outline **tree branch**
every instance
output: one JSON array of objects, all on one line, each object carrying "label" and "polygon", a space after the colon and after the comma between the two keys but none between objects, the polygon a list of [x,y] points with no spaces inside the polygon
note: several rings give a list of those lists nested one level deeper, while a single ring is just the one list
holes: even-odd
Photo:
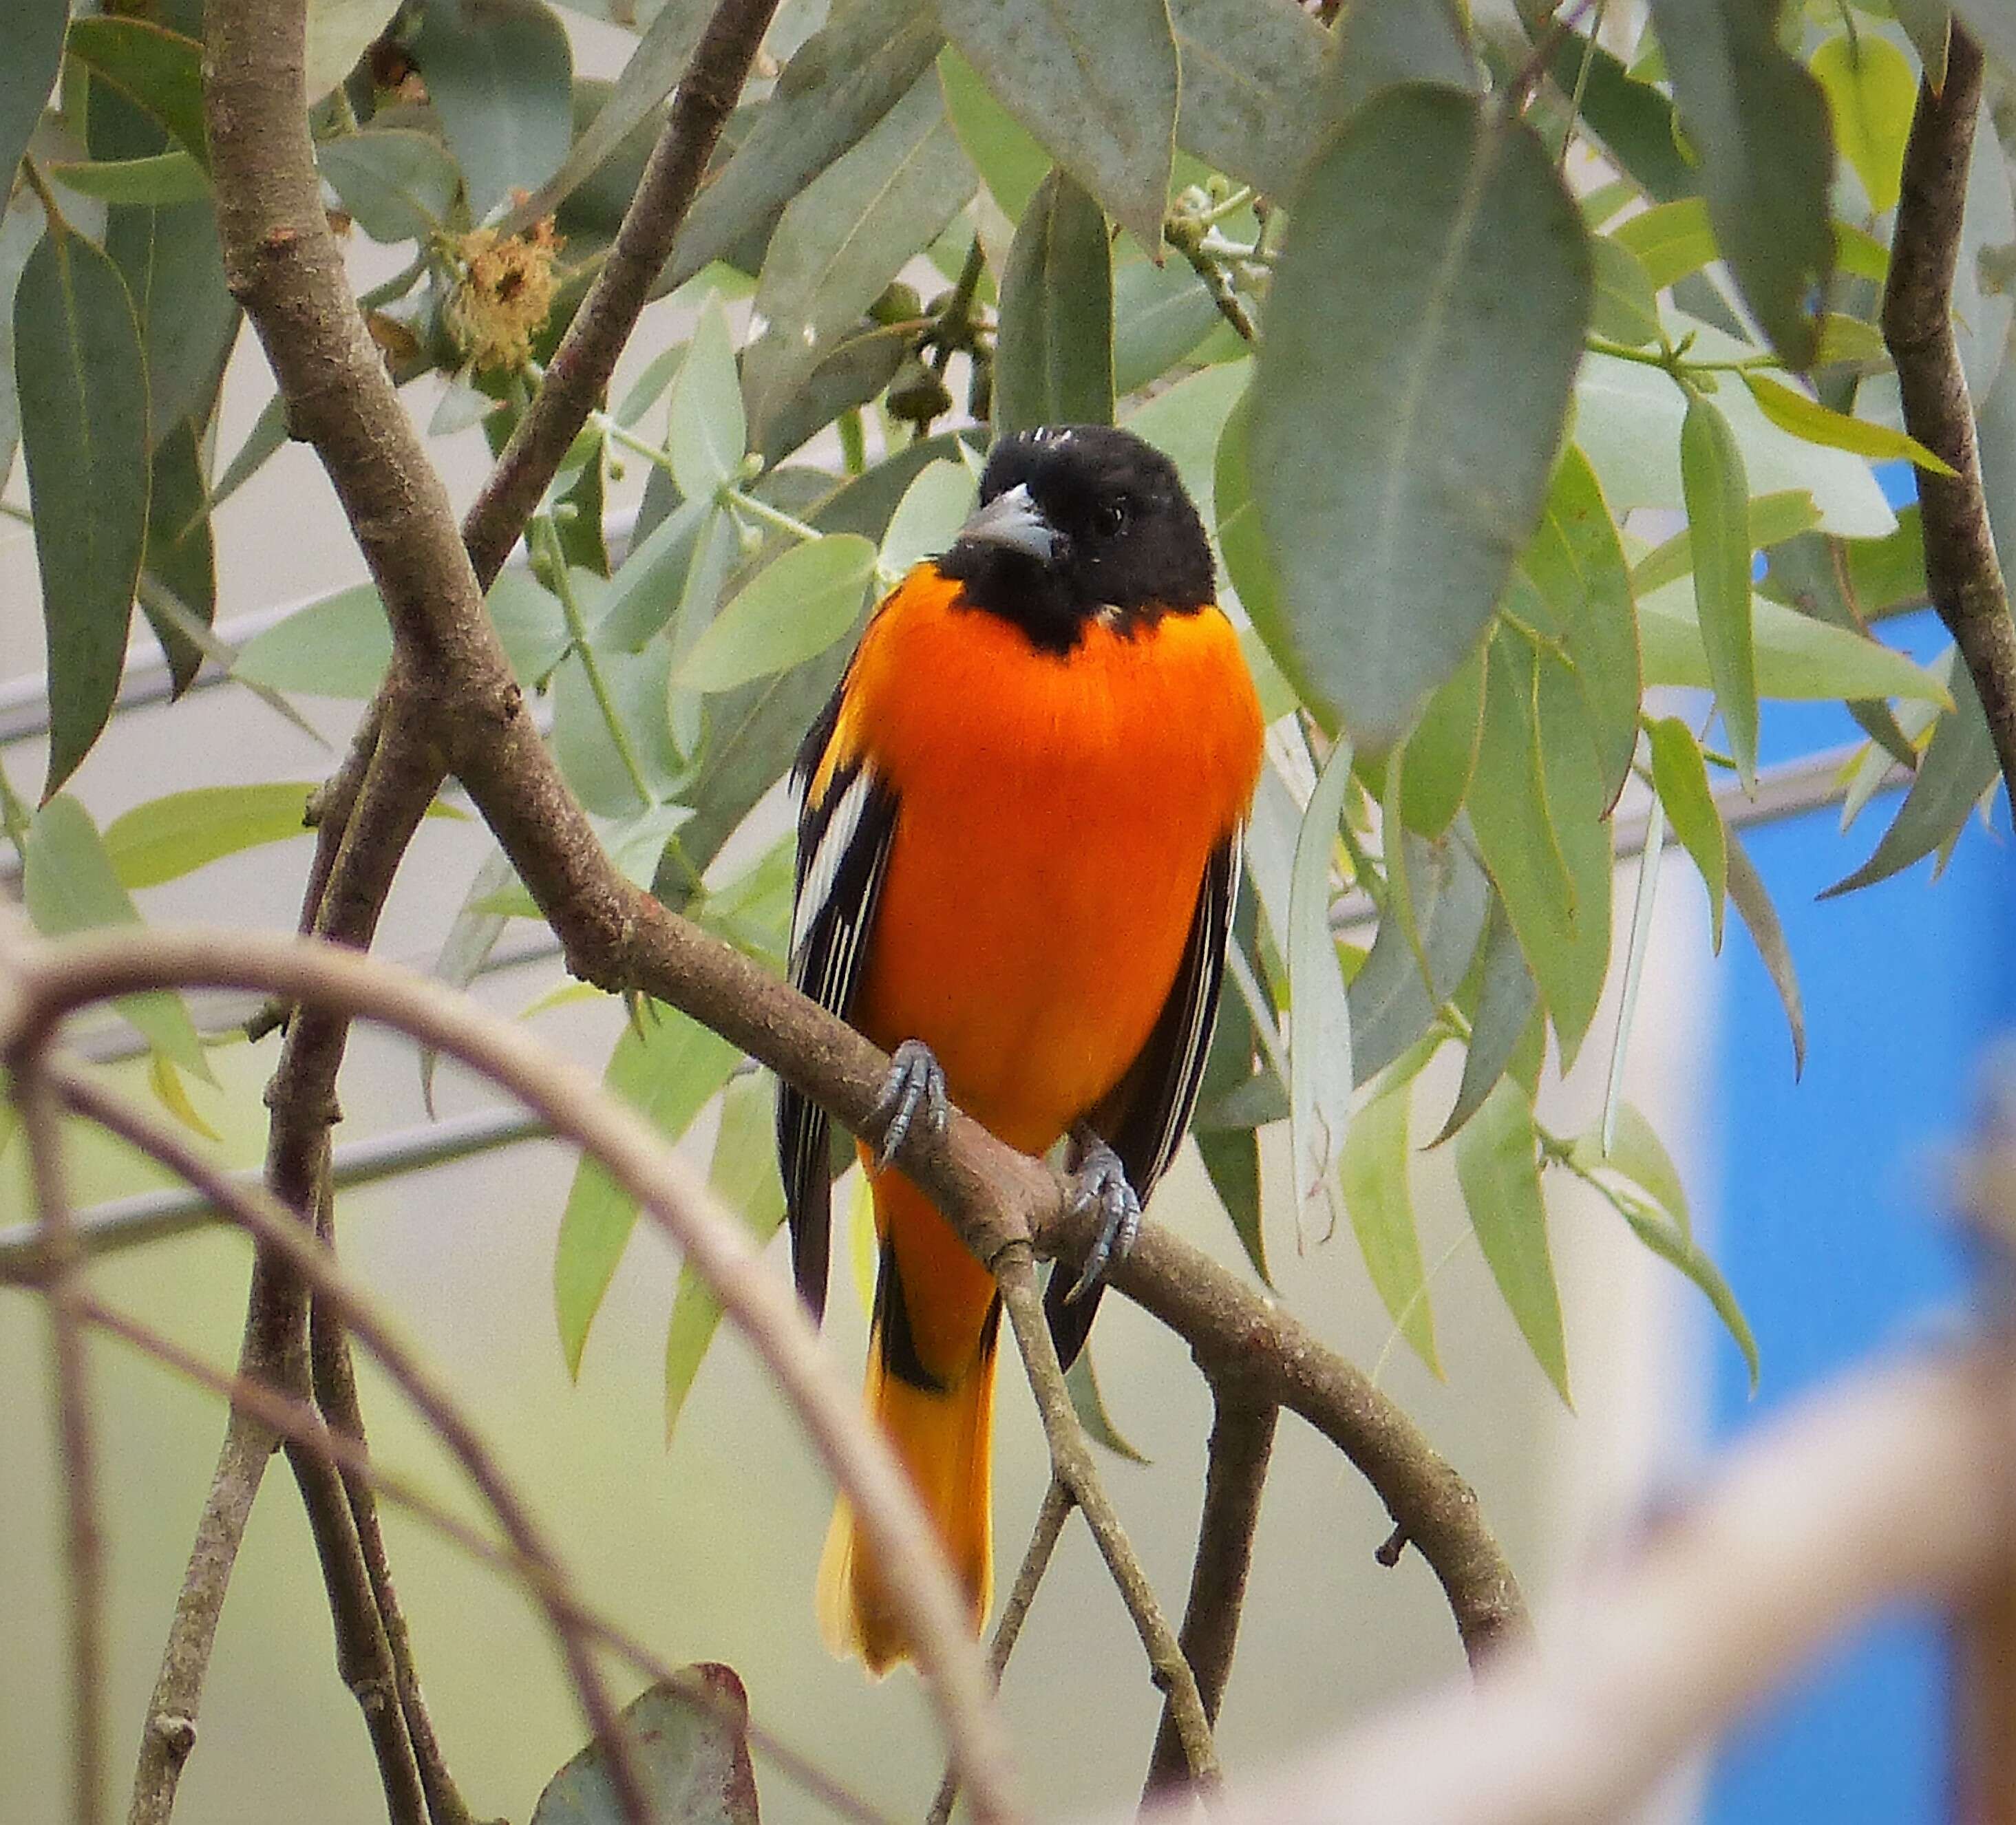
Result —
[{"label": "tree branch", "polygon": [[77,1825],[92,1825],[99,1819],[104,1773],[103,1717],[105,1693],[103,1552],[97,1503],[96,1456],[83,1339],[83,1288],[63,1157],[63,1143],[55,1090],[39,1044],[8,1050],[7,1067],[28,1151],[34,1201],[45,1244],[48,1272],[45,1287],[52,1330],[52,1359],[65,1507],[65,1542],[68,1564],[73,1756],[73,1816]]},{"label": "tree branch", "polygon": [[[1233,1659],[1262,1493],[1280,1409],[1269,1400],[1255,1396],[1239,1371],[1222,1370],[1210,1378],[1215,1409],[1197,1543],[1186,1611],[1179,1638],[1183,1655],[1194,1672],[1206,1718],[1215,1727]],[[1144,1788],[1144,1802],[1185,1783],[1188,1767],[1172,1703],[1165,1705]]]},{"label": "tree branch", "polygon": [[1215,1787],[1220,1773],[1210,1725],[1195,1678],[1098,1475],[1089,1442],[1076,1416],[1053,1342],[1035,1279],[1033,1254],[1026,1242],[1004,1249],[992,1264],[1042,1420],[1054,1480],[1062,1482],[1085,1517],[1144,1647],[1155,1685],[1166,1694],[1191,1778],[1201,1786]]},{"label": "tree branch", "polygon": [[891,1593],[917,1643],[935,1706],[984,1820],[1013,1817],[1006,1761],[979,1658],[965,1630],[963,1605],[916,1496],[887,1442],[837,1385],[796,1296],[761,1265],[736,1219],[721,1210],[702,1182],[635,1112],[609,1096],[586,1073],[524,1031],[440,985],[346,949],[260,934],[207,934],[124,929],[28,948],[19,960],[12,998],[0,998],[0,1048],[38,1046],[64,1015],[85,1003],[154,988],[207,984],[253,989],[383,1022],[455,1058],[516,1096],[563,1138],[589,1153],[672,1240],[762,1358],[849,1501],[888,1574]]},{"label": "tree branch", "polygon": [[[514,1546],[492,1540],[428,1496],[417,1485],[381,1467],[354,1442],[333,1431],[315,1406],[211,1364],[130,1316],[107,1307],[87,1294],[82,1308],[85,1319],[193,1384],[218,1394],[274,1434],[324,1452],[343,1471],[426,1524],[471,1557],[520,1586],[553,1615],[555,1607],[578,1623],[585,1633],[624,1660],[649,1680],[682,1690],[697,1708],[709,1708],[717,1701],[708,1688],[694,1684],[611,1618],[584,1603],[560,1567],[546,1568],[526,1558]],[[887,1819],[751,1718],[745,1724],[751,1744],[828,1810],[862,1825],[891,1825]]]},{"label": "tree branch", "polygon": [[1921,83],[1906,149],[1881,324],[1898,376],[1906,429],[1957,472],[1950,477],[1917,469],[1929,596],[1966,664],[1994,742],[2005,785],[2016,802],[2016,628],[1996,555],[1981,478],[1975,419],[1952,324],[1953,293],[1983,78],[1982,52],[1957,20],[1953,23],[1944,89]]},{"label": "tree branch", "polygon": [[688,213],[778,4],[778,0],[722,0],[711,16],[678,87],[672,106],[613,244],[578,311],[546,368],[544,380],[463,522],[463,535],[477,576],[487,585],[502,567],[560,463],[605,388]]},{"label": "tree branch", "polygon": [[[1761,1427],[1715,1466],[1705,1488],[1595,1573],[1549,1629],[1544,1649],[1528,1644],[1493,1662],[1474,1687],[1452,1688],[1396,1712],[1224,1801],[1214,1825],[1603,1825],[1629,1816],[1650,1786],[1681,1757],[1741,1715],[1862,1618],[1899,1603],[1967,1604],[2012,1550],[2007,1513],[1993,1494],[2008,1462],[2011,1383],[2001,1353],[1978,1352],[1863,1374]],[[1167,1825],[1188,1816],[1186,1800],[1149,1815]]]},{"label": "tree branch", "polygon": [[[1046,1573],[1064,1525],[1075,1503],[1067,1485],[1053,1471],[1016,1578],[997,1621],[988,1654],[990,1678],[997,1690],[1040,1583]],[[959,1793],[959,1770],[956,1763],[946,1768],[927,1818],[927,1825],[947,1825]]]}]

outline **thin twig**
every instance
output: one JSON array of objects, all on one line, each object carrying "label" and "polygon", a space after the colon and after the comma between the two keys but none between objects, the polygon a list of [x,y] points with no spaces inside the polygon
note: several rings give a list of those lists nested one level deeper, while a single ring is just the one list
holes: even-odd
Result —
[{"label": "thin twig", "polygon": [[[1280,1409],[1273,1402],[1255,1394],[1237,1370],[1224,1370],[1211,1376],[1215,1417],[1208,1445],[1206,1480],[1190,1590],[1179,1639],[1184,1656],[1194,1673],[1205,1715],[1215,1729],[1233,1661],[1259,1511]],[[1186,1759],[1172,1702],[1166,1702],[1144,1787],[1144,1802],[1186,1783]]]},{"label": "thin twig", "polygon": [[504,563],[571,444],[605,390],[653,284],[669,256],[778,4],[778,0],[722,0],[711,17],[678,85],[671,109],[615,238],[579,311],[546,367],[545,379],[463,523],[464,539],[477,576],[487,585]]},{"label": "thin twig", "polygon": [[1992,735],[2006,787],[2016,796],[2016,632],[1982,491],[1974,412],[1953,329],[1953,297],[1983,75],[1982,52],[1958,20],[1952,26],[1945,86],[1939,92],[1922,81],[1907,145],[1881,318],[1884,337],[1896,369],[1906,428],[1957,473],[1917,470],[1930,598],[1966,664]]},{"label": "thin twig", "polygon": [[1165,1694],[1175,1717],[1190,1776],[1201,1786],[1215,1786],[1220,1774],[1210,1726],[1194,1676],[1097,1474],[1090,1446],[1071,1402],[1037,1289],[1033,1255],[1027,1244],[1006,1248],[992,1264],[1021,1352],[1043,1424],[1054,1478],[1062,1481],[1085,1517],[1147,1653],[1154,1682]]},{"label": "thin twig", "polygon": [[[1049,1480],[1021,1564],[995,1626],[988,1654],[990,1677],[997,1689],[1075,1500],[1067,1484],[1053,1473]],[[927,1825],[946,1825],[959,1794],[958,1768],[955,1763],[946,1768],[927,1816]]]},{"label": "thin twig", "polygon": [[[508,1543],[492,1539],[438,1503],[417,1485],[383,1467],[354,1442],[333,1431],[315,1406],[208,1362],[143,1323],[87,1296],[81,1314],[86,1321],[198,1387],[218,1394],[264,1432],[323,1452],[346,1477],[365,1485],[545,1606],[556,1605],[599,1645],[607,1648],[649,1680],[679,1690],[697,1708],[711,1708],[715,1701],[708,1689],[696,1685],[609,1615],[586,1604],[560,1568],[537,1564]],[[891,1825],[888,1819],[751,1718],[745,1724],[751,1744],[828,1810],[863,1825]]]},{"label": "thin twig", "polygon": [[55,1023],[82,1005],[146,989],[208,984],[274,993],[387,1024],[455,1058],[517,1096],[565,1139],[589,1152],[671,1240],[764,1360],[850,1502],[887,1574],[890,1589],[929,1675],[932,1699],[984,1820],[1015,1816],[1006,1760],[982,1668],[942,1552],[891,1449],[838,1383],[796,1298],[756,1257],[738,1220],[722,1209],[704,1182],[634,1110],[608,1096],[590,1075],[523,1030],[441,986],[379,960],[334,947],[257,933],[206,934],[126,929],[35,946],[22,953],[0,1046],[38,1046]]},{"label": "thin twig", "polygon": [[96,1455],[83,1338],[81,1262],[76,1251],[56,1094],[47,1061],[38,1047],[12,1052],[8,1060],[10,1089],[28,1150],[35,1204],[48,1250],[49,1271],[45,1289],[52,1330],[52,1357],[65,1507],[66,1554],[68,1565],[73,1757],[73,1816],[77,1825],[93,1825],[99,1817],[104,1771],[103,1709],[106,1701],[103,1553],[97,1500]]},{"label": "thin twig", "polygon": [[[263,1188],[247,1186],[207,1160],[166,1123],[107,1091],[87,1074],[62,1064],[51,1065],[52,1082],[67,1106],[169,1168],[211,1197],[222,1214],[253,1236],[261,1248],[283,1262],[290,1276],[339,1311],[463,1467],[518,1552],[557,1579],[557,1561],[520,1498],[460,1407],[392,1332],[344,1273],[325,1240],[302,1228]],[[619,1802],[633,1825],[650,1825],[653,1810],[618,1726],[616,1708],[581,1633],[566,1617],[554,1614],[555,1629],[586,1721],[593,1733],[614,1749],[610,1772]],[[290,1442],[290,1453],[315,1466],[304,1481],[333,1484],[336,1502],[348,1516],[347,1496],[332,1454],[319,1445]],[[397,1719],[402,1715],[388,1650],[374,1703]],[[361,1601],[332,1589],[333,1603],[355,1602],[375,1629],[379,1620],[360,1555],[355,1578],[363,1589]],[[412,1798],[424,1817],[425,1802],[415,1770]],[[365,1704],[366,1720],[376,1721],[373,1703]]]}]

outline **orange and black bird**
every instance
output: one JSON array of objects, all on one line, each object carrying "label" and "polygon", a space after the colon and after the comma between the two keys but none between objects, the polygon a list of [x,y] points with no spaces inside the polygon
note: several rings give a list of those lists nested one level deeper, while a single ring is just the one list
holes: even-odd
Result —
[{"label": "orange and black bird", "polygon": [[[943,556],[919,563],[877,608],[836,693],[803,745],[791,966],[796,985],[894,1054],[881,1152],[863,1148],[880,1246],[866,1397],[913,1480],[981,1625],[991,1600],[991,1430],[999,1304],[989,1274],[894,1160],[913,1124],[942,1125],[948,1097],[1012,1146],[1039,1155],[1070,1133],[1081,1199],[1103,1213],[1098,1244],[1082,1276],[1053,1273],[1046,1302],[1060,1354],[1067,1364],[1084,1344],[1106,1269],[1132,1244],[1144,1202],[1178,1149],[1197,1097],[1216,1012],[1238,886],[1242,833],[1262,759],[1262,718],[1234,629],[1215,603],[1212,558],[1201,523],[1169,460],[1123,430],[1071,426],[1003,438],[985,463],[977,509]],[[844,1501],[836,1510],[819,1575],[818,1608],[828,1645],[880,1673],[912,1648]],[[797,1287],[815,1315],[823,1308],[830,1248],[830,1154],[825,1114],[786,1085],[777,1111]]]}]

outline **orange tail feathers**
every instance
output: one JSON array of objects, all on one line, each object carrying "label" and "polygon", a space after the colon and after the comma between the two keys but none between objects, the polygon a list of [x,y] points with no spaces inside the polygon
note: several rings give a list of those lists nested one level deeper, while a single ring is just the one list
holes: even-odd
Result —
[{"label": "orange tail feathers", "polygon": [[[906,1181],[891,1172],[876,1186],[878,1222],[884,1235],[866,1380],[866,1403],[903,1463],[971,1606],[972,1625],[977,1634],[992,1602],[992,1431],[999,1311],[990,1277],[959,1247],[941,1219]],[[820,1564],[815,1602],[823,1638],[837,1657],[859,1656],[877,1677],[913,1654],[911,1639],[890,1598],[874,1552],[859,1532],[850,1503],[837,1502]],[[963,1260],[942,1264],[932,1229],[940,1230]],[[927,1259],[933,1268],[952,1265],[950,1275],[923,1273]]]}]

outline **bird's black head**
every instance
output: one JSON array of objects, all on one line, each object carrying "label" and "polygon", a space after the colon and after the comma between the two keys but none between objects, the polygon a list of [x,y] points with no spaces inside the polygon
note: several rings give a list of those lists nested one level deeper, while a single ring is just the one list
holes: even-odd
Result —
[{"label": "bird's black head", "polygon": [[992,452],[981,478],[978,508],[938,568],[962,583],[967,603],[1013,621],[1039,650],[1062,654],[1072,651],[1094,621],[1129,633],[1151,625],[1164,614],[1193,613],[1214,599],[1213,565],[1204,528],[1173,465],[1160,452],[1130,433],[1107,426],[1045,427],[1003,439]]}]

